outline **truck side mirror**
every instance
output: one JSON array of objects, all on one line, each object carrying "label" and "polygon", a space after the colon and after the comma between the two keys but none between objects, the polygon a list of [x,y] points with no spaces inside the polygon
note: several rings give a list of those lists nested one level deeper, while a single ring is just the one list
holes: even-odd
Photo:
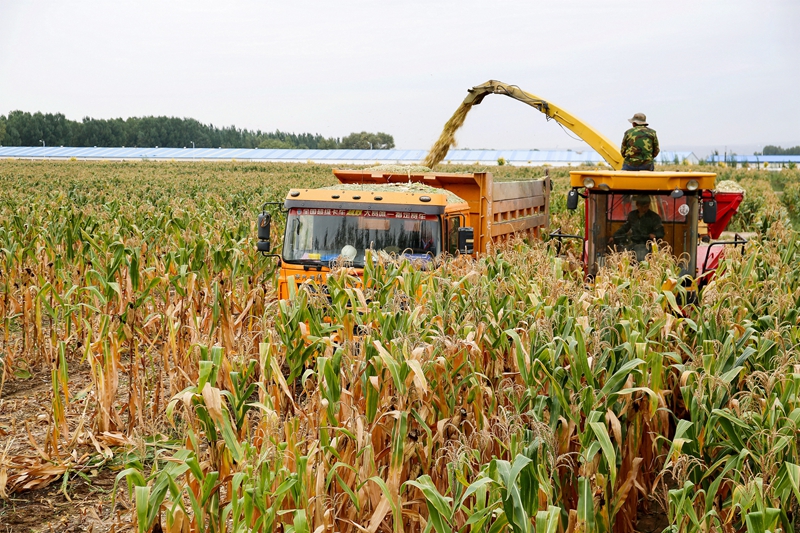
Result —
[{"label": "truck side mirror", "polygon": [[270,239],[270,235],[271,215],[266,212],[262,212],[257,219],[257,234],[258,238],[257,249],[260,252],[269,253],[271,248]]},{"label": "truck side mirror", "polygon": [[578,191],[576,189],[572,189],[568,192],[567,199],[567,210],[573,210],[577,209],[578,205],[579,197]]},{"label": "truck side mirror", "polygon": [[458,249],[459,253],[466,254],[472,254],[474,251],[474,231],[472,227],[460,227],[458,230]]},{"label": "truck side mirror", "polygon": [[717,203],[715,199],[711,198],[704,201],[703,204],[703,222],[707,224],[711,224],[716,222],[717,218]]}]

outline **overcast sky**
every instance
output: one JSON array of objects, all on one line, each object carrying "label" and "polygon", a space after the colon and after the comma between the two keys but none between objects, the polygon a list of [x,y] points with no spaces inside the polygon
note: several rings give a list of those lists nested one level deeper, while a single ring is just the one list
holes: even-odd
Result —
[{"label": "overcast sky", "polygon": [[[69,119],[164,115],[195,118],[204,123],[270,131],[307,132],[339,137],[360,130],[393,134],[398,149],[428,149],[471,86],[493,79],[516,85],[571,112],[617,143],[635,112],[645,112],[664,149],[737,150],[742,154],[767,144],[800,145],[800,0],[647,0],[403,1],[218,1],[0,0],[0,115],[16,110],[64,113]],[[581,145],[536,110],[506,97],[491,95],[471,111],[458,137],[459,147],[509,149],[581,149]]]}]

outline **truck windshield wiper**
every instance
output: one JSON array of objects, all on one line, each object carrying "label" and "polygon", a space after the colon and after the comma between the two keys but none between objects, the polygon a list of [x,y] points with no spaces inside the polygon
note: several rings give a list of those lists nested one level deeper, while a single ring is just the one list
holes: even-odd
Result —
[{"label": "truck windshield wiper", "polygon": [[329,267],[329,261],[324,261],[317,259],[297,259],[289,260],[283,259],[287,263],[301,265],[307,270],[314,269],[320,269],[323,267]]}]

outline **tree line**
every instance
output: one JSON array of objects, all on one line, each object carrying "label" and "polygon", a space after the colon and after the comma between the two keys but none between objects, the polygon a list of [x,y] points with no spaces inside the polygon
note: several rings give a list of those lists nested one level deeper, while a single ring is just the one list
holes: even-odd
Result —
[{"label": "tree line", "polygon": [[101,119],[86,117],[81,121],[68,120],[62,113],[25,112],[17,110],[0,116],[0,146],[35,146],[43,144],[47,146],[98,147],[145,147],[250,148],[335,149],[390,149],[395,147],[393,137],[385,133],[355,132],[341,138],[305,133],[298,134],[279,131],[267,132],[240,129],[234,126],[222,127],[202,123],[194,119],[160,116]]},{"label": "tree line", "polygon": [[779,146],[766,145],[761,153],[757,153],[754,155],[800,155],[800,146],[798,146],[787,148],[783,148]]}]

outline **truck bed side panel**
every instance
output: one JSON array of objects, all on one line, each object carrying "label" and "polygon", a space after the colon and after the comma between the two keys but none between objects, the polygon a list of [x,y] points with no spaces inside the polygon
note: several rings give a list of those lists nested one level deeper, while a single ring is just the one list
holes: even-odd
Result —
[{"label": "truck bed side panel", "polygon": [[549,229],[549,205],[550,179],[520,182],[494,182],[492,189],[492,196],[489,233],[493,241],[501,241],[516,233],[525,236],[538,238]]}]

